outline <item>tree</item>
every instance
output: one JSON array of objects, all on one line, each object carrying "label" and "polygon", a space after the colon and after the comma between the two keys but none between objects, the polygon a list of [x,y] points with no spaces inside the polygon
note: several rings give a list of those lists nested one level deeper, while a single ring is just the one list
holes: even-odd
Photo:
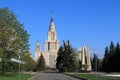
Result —
[{"label": "tree", "polygon": [[[6,71],[10,71],[10,66],[8,65],[11,65],[12,67],[13,63],[9,61],[11,60],[9,59],[14,58],[18,58],[18,54],[19,55],[22,57],[20,58],[24,57],[25,50],[29,50],[29,44],[28,42],[29,36],[26,30],[24,30],[23,26],[24,25],[20,23],[17,19],[13,12],[12,12],[7,8],[4,8],[0,9],[0,56],[2,56],[1,68],[2,68],[1,74],[4,75],[5,75]],[[17,65],[16,66],[17,68]]]},{"label": "tree", "polygon": [[120,67],[119,69],[120,65],[119,62],[120,64],[120,46],[118,42],[115,47],[114,44],[111,40],[111,42],[108,50],[108,47],[105,48],[105,54],[103,60],[103,65],[102,66],[104,71],[109,72],[116,72],[120,71]]},{"label": "tree", "polygon": [[114,67],[114,71],[119,72],[120,70],[120,47],[119,43],[117,43],[115,49],[115,54],[113,56],[114,64],[113,62]]},{"label": "tree", "polygon": [[109,56],[109,60],[108,64],[109,62],[109,67],[110,69],[108,70],[113,71],[114,71],[114,57],[113,57],[115,53],[115,47],[113,42],[111,41],[109,49],[109,53],[110,57]]},{"label": "tree", "polygon": [[22,70],[29,71],[34,70],[34,69],[36,66],[36,62],[33,60],[31,55],[29,51],[26,51],[26,55],[24,52],[24,56],[26,57],[22,57],[22,59],[25,63],[26,64],[21,64],[21,66]]},{"label": "tree", "polygon": [[75,55],[75,66],[76,70],[75,68],[76,71],[80,71],[82,67],[82,63],[80,59],[79,61],[79,56],[76,50]]},{"label": "tree", "polygon": [[56,62],[57,60],[56,67],[60,72],[62,72],[64,71],[63,67],[64,69],[64,50],[62,46],[61,45],[58,51],[58,56]]},{"label": "tree", "polygon": [[69,40],[65,42],[63,40],[63,48],[62,46],[59,48],[57,60],[56,66],[57,68],[60,72],[69,71],[73,71],[75,68],[75,52],[73,48],[71,46]]},{"label": "tree", "polygon": [[41,54],[42,55],[38,58],[37,65],[37,70],[40,71],[45,70],[45,61],[43,55]]},{"label": "tree", "polygon": [[97,68],[98,71],[99,61],[99,60],[96,54],[94,52],[94,56],[92,60],[92,68],[94,72]]},{"label": "tree", "polygon": [[109,71],[109,61],[110,55],[109,54],[108,47],[106,47],[105,50],[105,52],[102,65],[103,71]]}]

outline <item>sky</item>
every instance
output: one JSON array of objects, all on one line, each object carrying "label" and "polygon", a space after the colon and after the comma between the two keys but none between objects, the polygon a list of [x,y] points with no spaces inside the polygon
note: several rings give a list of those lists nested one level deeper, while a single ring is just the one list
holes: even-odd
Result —
[{"label": "sky", "polygon": [[51,15],[51,10],[53,10],[53,16],[54,20],[55,28],[57,32],[57,36],[59,40],[61,45],[63,44],[63,40],[70,40],[71,43],[73,48],[80,49],[83,45],[87,45],[91,51],[91,55],[92,57],[94,52],[95,53],[97,54],[99,58],[103,58],[104,54],[104,50],[106,46],[110,46],[109,45],[112,40],[115,44],[118,42],[120,42],[120,0],[0,0],[0,8],[9,7],[10,10],[16,15],[18,20],[22,23],[24,23],[24,27],[26,31],[27,30],[30,35],[29,44],[30,42],[30,51],[32,54],[34,59],[35,50],[35,46],[37,41],[39,41],[41,46],[42,51],[44,51],[44,44],[47,38],[47,32],[48,32]]}]

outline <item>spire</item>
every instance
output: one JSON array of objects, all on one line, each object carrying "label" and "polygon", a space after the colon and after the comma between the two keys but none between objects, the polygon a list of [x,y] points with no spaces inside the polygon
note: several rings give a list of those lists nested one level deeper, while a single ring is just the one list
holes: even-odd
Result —
[{"label": "spire", "polygon": [[51,16],[51,20],[50,23],[54,22],[53,21],[53,16]]},{"label": "spire", "polygon": [[53,21],[53,10],[51,10],[51,19],[50,23],[54,22]]},{"label": "spire", "polygon": [[55,26],[53,20],[53,10],[51,10],[51,18],[49,27],[49,31],[55,31],[55,27],[53,26]]},{"label": "spire", "polygon": [[36,46],[40,46],[39,42],[38,40]]}]

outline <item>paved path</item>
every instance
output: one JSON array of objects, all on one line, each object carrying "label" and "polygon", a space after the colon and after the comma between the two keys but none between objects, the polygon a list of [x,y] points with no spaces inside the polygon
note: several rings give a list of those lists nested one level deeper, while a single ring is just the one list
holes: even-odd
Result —
[{"label": "paved path", "polygon": [[81,80],[73,77],[72,77],[59,73],[38,73],[35,77],[30,80]]}]

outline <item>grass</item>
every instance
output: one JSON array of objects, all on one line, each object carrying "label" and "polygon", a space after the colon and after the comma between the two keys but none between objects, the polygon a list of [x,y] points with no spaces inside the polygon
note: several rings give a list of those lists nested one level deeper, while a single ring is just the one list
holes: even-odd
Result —
[{"label": "grass", "polygon": [[[0,76],[0,80],[19,80],[19,73],[6,73],[8,74],[4,76]],[[20,80],[27,80],[31,77],[33,76],[33,75],[26,73],[28,74],[24,73],[20,73]]]},{"label": "grass", "polygon": [[76,73],[64,73],[70,75],[77,77],[86,79],[91,80],[120,80],[120,79],[110,78],[103,77],[101,76],[97,76],[97,78],[95,74],[88,74]]}]

